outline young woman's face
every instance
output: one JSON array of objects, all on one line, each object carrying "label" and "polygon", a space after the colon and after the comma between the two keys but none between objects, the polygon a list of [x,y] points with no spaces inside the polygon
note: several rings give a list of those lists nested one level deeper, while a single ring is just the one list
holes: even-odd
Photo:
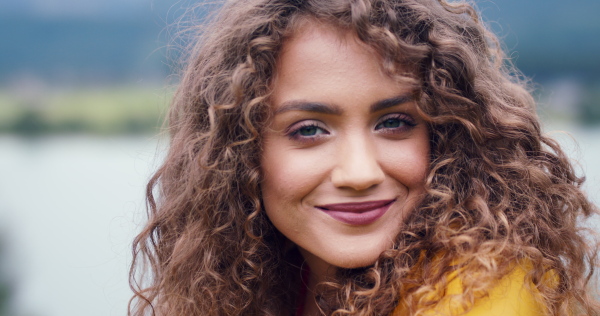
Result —
[{"label": "young woman's face", "polygon": [[424,192],[423,186],[429,163],[429,138],[426,124],[417,113],[410,88],[397,83],[380,70],[380,60],[351,33],[343,34],[327,26],[307,24],[284,44],[273,83],[272,107],[273,117],[269,128],[265,131],[261,166],[264,179],[261,185],[264,205],[267,215],[278,230],[296,245],[313,270],[325,269],[331,266],[353,268],[372,264],[383,250],[391,247],[394,239],[401,229],[403,218],[414,209]]}]

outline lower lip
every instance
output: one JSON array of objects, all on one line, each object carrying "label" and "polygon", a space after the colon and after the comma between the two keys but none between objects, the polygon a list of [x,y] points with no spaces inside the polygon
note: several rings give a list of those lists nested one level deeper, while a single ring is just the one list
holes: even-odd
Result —
[{"label": "lower lip", "polygon": [[382,207],[360,213],[352,212],[335,211],[331,210],[319,209],[333,218],[341,222],[351,225],[366,225],[370,224],[374,222],[384,215],[393,203],[390,203]]}]

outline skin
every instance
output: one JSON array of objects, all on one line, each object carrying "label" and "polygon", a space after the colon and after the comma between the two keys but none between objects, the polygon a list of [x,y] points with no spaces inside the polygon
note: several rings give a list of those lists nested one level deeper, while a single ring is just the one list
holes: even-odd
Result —
[{"label": "skin", "polygon": [[[382,72],[380,60],[371,49],[359,41],[353,33],[337,30],[330,26],[314,23],[305,23],[284,43],[274,79],[271,106],[274,114],[264,137],[261,165],[264,179],[261,186],[265,211],[276,228],[298,247],[311,270],[309,290],[335,272],[336,267],[351,268],[367,266],[374,263],[383,250],[391,248],[406,215],[414,209],[424,193],[424,184],[429,162],[429,137],[427,125],[418,114],[412,95],[412,88],[394,80]],[[352,225],[336,219],[325,212],[319,206],[336,203],[351,203],[383,200],[392,200],[386,212],[373,222],[365,225]],[[316,305],[307,302],[305,316],[315,312]]]}]

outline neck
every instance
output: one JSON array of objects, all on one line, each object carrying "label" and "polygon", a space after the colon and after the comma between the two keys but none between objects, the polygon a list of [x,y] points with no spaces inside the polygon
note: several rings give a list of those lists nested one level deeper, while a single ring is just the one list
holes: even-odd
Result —
[{"label": "neck", "polygon": [[306,263],[310,267],[310,272],[308,276],[308,280],[305,280],[307,289],[305,298],[303,311],[301,316],[313,316],[322,315],[317,305],[316,301],[317,285],[326,281],[333,279],[336,269],[335,267],[329,264],[307,252],[302,249],[299,249]]}]

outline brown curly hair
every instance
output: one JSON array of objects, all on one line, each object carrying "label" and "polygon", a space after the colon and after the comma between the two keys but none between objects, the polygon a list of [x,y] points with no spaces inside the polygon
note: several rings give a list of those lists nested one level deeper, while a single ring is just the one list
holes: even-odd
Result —
[{"label": "brown curly hair", "polygon": [[294,314],[301,273],[293,258],[299,254],[286,249],[286,239],[271,225],[261,205],[261,132],[268,122],[270,88],[281,46],[300,24],[312,19],[352,33],[382,56],[382,67],[389,75],[405,77],[421,86],[415,98],[430,131],[431,160],[426,185],[427,194],[415,212],[408,216],[393,248],[385,251],[372,266],[356,269],[340,269],[337,281],[321,284],[318,303],[325,315],[390,315],[401,298],[409,314],[419,314],[439,302],[427,294],[448,282],[446,276],[453,271],[464,276],[461,300],[467,306],[509,272],[517,262],[527,262],[527,278],[552,315],[598,315],[596,298],[589,291],[597,261],[597,244],[579,224],[597,211],[581,190],[583,179],[578,177],[568,159],[555,141],[542,134],[533,98],[506,59],[495,36],[488,31],[470,4],[440,0],[240,0],[226,2],[205,31],[197,36],[169,114],[170,149],[164,163],[150,180],[147,189],[149,223],[134,240],[130,281],[135,294],[130,302],[129,315],[271,315]]}]

